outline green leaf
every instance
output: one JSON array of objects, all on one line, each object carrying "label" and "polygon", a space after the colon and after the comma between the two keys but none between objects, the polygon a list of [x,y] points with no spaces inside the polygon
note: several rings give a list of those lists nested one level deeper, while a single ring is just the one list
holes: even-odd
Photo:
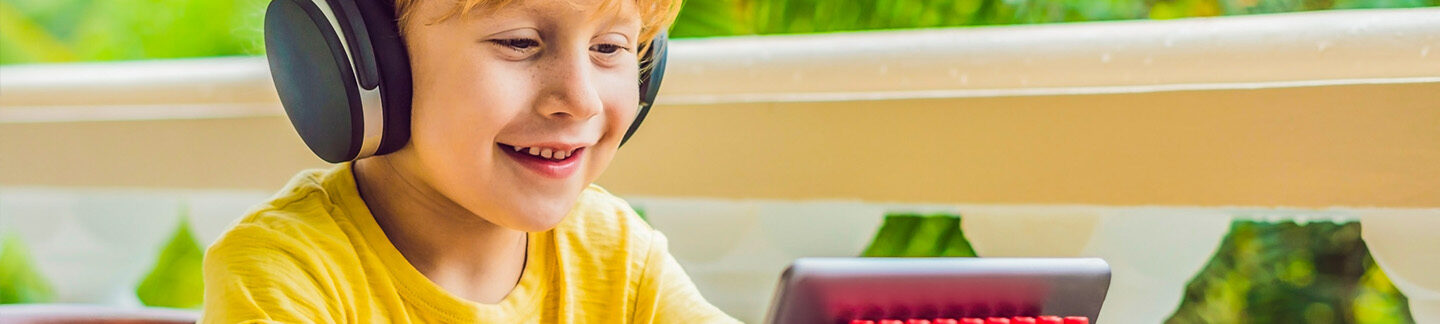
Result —
[{"label": "green leaf", "polygon": [[137,296],[144,305],[158,307],[183,308],[197,308],[202,305],[203,291],[203,276],[201,268],[203,261],[203,251],[191,231],[187,213],[182,212],[179,226],[170,240],[158,256],[156,264],[151,271],[142,281],[136,291]]},{"label": "green leaf", "polygon": [[886,217],[872,242],[860,256],[865,257],[976,257],[975,252],[966,238],[960,225],[961,217],[956,215],[938,214],[926,216],[911,214],[891,214]]},{"label": "green leaf", "polygon": [[899,255],[905,257],[935,257],[940,256],[948,241],[954,233],[959,231],[959,218],[951,215],[932,215],[919,218],[920,222],[912,234],[906,247]]},{"label": "green leaf", "polygon": [[862,253],[861,257],[888,257],[899,256],[909,244],[910,239],[920,222],[920,216],[908,214],[897,214],[895,215],[887,215],[871,244]]},{"label": "green leaf", "polygon": [[0,249],[0,304],[25,303],[39,303],[50,302],[54,300],[55,294],[51,286],[36,268],[24,244],[16,234],[5,235],[3,245]]},{"label": "green leaf", "polygon": [[963,216],[957,216],[955,229],[946,242],[943,249],[938,255],[942,257],[977,257],[977,254],[964,234],[963,228],[960,221]]}]

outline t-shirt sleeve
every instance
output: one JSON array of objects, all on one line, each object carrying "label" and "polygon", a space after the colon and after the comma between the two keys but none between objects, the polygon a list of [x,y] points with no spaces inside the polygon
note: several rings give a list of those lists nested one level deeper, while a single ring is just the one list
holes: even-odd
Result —
[{"label": "t-shirt sleeve", "polygon": [[727,315],[704,299],[683,269],[668,251],[668,241],[661,232],[655,231],[640,280],[635,323],[741,323]]},{"label": "t-shirt sleeve", "polygon": [[337,323],[341,321],[329,302],[334,294],[325,292],[323,270],[317,266],[315,255],[296,239],[267,228],[251,225],[241,225],[228,232],[209,249],[204,258],[203,270],[205,287],[204,308],[201,323]]}]

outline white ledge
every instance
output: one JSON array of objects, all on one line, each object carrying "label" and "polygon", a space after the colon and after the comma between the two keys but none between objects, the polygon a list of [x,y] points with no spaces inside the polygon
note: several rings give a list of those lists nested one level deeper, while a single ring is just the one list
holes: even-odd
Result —
[{"label": "white ledge", "polygon": [[1440,8],[1338,11],[1158,21],[1134,21],[802,35],[725,38],[695,40],[676,46],[665,89],[666,99],[684,102],[727,102],[738,98],[750,101],[786,101],[793,97],[808,101],[855,100],[871,97],[886,99],[944,97],[1041,95],[1280,87],[1355,83],[1440,82],[1440,12]]},{"label": "white ledge", "polygon": [[[1150,20],[995,27],[931,29],[796,35],[675,40],[660,104],[685,105],[761,102],[800,102],[1057,95],[1397,83],[1440,83],[1440,14],[1440,8],[1380,10],[1351,10],[1157,21]],[[158,118],[166,110],[190,110],[173,118],[222,118],[280,113],[263,57],[234,57],[133,62],[0,66],[0,122],[40,122],[79,118],[117,120]],[[135,113],[94,114],[87,106],[129,106]]]}]

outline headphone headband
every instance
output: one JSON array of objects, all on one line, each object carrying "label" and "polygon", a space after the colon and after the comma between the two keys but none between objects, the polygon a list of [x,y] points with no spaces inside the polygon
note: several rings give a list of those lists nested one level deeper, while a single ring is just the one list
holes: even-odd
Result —
[{"label": "headphone headband", "polygon": [[[394,152],[409,142],[412,89],[408,54],[395,23],[393,4],[386,0],[272,0],[267,9],[264,29],[267,57],[276,88],[290,121],[309,148],[326,162],[337,163]],[[666,56],[666,34],[661,33],[651,42],[647,57],[642,58],[639,111],[620,143],[626,143],[638,128],[655,100],[664,72]]]}]

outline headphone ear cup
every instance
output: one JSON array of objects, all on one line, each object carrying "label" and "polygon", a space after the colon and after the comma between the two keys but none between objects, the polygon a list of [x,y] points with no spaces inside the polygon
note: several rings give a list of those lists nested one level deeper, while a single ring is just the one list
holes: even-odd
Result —
[{"label": "headphone ear cup", "polygon": [[666,33],[662,32],[651,41],[647,58],[642,60],[641,71],[645,71],[640,75],[640,102],[636,117],[628,129],[621,142],[621,147],[629,140],[638,129],[658,96],[658,91],[663,80],[668,54],[668,37]]},{"label": "headphone ear cup", "polygon": [[265,18],[265,41],[269,66],[278,94],[292,124],[308,147],[323,160],[334,163],[352,160],[360,153],[364,128],[364,114],[355,75],[337,31],[314,2],[307,0],[274,0],[268,6]]},{"label": "headphone ear cup", "polygon": [[369,51],[374,59],[376,72],[378,76],[381,105],[383,109],[383,136],[375,155],[382,155],[391,153],[402,148],[408,143],[410,136],[411,109],[413,88],[408,53],[394,16],[393,1],[361,0],[355,2],[359,10],[360,19],[364,20],[370,44]]}]

